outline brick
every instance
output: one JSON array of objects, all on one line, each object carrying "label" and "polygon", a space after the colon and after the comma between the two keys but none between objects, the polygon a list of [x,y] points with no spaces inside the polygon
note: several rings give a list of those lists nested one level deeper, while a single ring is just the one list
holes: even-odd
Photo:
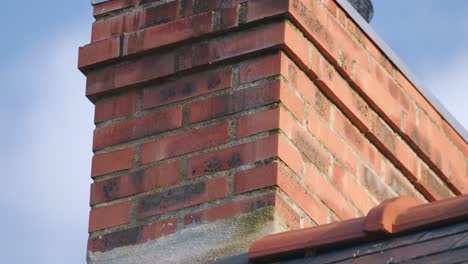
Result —
[{"label": "brick", "polygon": [[200,1],[198,0],[194,0],[194,14],[205,13],[211,11],[217,10],[220,6],[220,2],[222,1],[214,0],[204,0]]},{"label": "brick", "polygon": [[239,117],[237,120],[237,128],[236,132],[237,138],[242,138],[259,133],[271,130],[278,129],[280,121],[280,108],[274,108],[274,109],[258,112],[248,115]]},{"label": "brick", "polygon": [[231,94],[225,94],[193,102],[190,107],[190,122],[193,123],[231,114],[234,113],[252,108],[277,102],[279,101],[281,83],[280,79],[275,81],[255,86],[255,87],[239,90]]},{"label": "brick", "polygon": [[237,216],[243,214],[252,212],[258,209],[267,207],[275,205],[275,194],[276,193],[272,192],[267,193],[252,197],[248,197],[242,200],[236,201],[226,204],[214,207],[188,214],[184,218],[184,222],[186,226],[206,223],[213,222]]},{"label": "brick", "polygon": [[140,164],[147,164],[156,161],[181,155],[219,145],[227,143],[229,139],[229,123],[223,123],[221,124],[190,131],[180,134],[169,136],[145,143],[141,147],[141,153]]},{"label": "brick", "polygon": [[291,230],[295,230],[300,228],[301,217],[298,212],[297,212],[281,197],[282,196],[277,194],[275,197],[275,211]]},{"label": "brick", "polygon": [[194,53],[203,54],[203,58],[199,61],[195,61],[194,64],[197,65],[208,63],[215,63],[230,58],[267,49],[277,48],[284,43],[284,32],[285,26],[284,21],[280,23],[271,23],[260,26],[247,31],[225,36],[208,42],[207,45],[199,47],[202,51],[195,50]]},{"label": "brick", "polygon": [[109,173],[128,169],[132,168],[133,164],[134,154],[134,148],[128,148],[126,149],[116,150],[111,152],[95,155],[92,160],[91,176],[94,177]]},{"label": "brick", "polygon": [[442,128],[444,132],[449,138],[465,156],[465,157],[468,156],[468,145],[460,135],[446,122],[443,122],[442,127]]},{"label": "brick", "polygon": [[90,100],[95,101],[96,97],[110,91],[117,90],[125,87],[139,84],[170,75],[193,67],[216,62],[230,58],[280,46],[283,42],[284,23],[275,23],[263,26],[247,31],[211,40],[203,44],[195,45],[193,47],[181,47],[171,51],[147,56],[131,62],[101,69],[89,72],[87,76],[87,85],[86,94]]},{"label": "brick", "polygon": [[304,179],[306,186],[322,200],[339,218],[341,220],[353,219],[357,216],[354,207],[344,198],[342,194],[338,192],[331,182],[330,182],[313,166],[306,164],[306,171]]},{"label": "brick", "polygon": [[180,164],[178,160],[167,164],[161,165],[129,174],[125,174],[114,178],[93,183],[91,186],[91,205],[109,201],[134,195],[135,194],[167,186],[173,185],[179,182],[180,176],[179,170],[180,168]]},{"label": "brick", "polygon": [[125,224],[129,223],[131,215],[130,214],[130,210],[131,202],[127,201],[103,207],[96,208],[91,210],[90,214],[89,227],[89,232],[93,232],[99,230],[111,227]]},{"label": "brick", "polygon": [[298,149],[318,168],[325,173],[328,171],[328,167],[329,159],[328,152],[326,152],[321,144],[317,140],[313,138],[307,133],[299,129],[293,139],[293,142]]},{"label": "brick", "polygon": [[98,63],[107,62],[117,58],[120,56],[120,37],[114,37],[97,42],[92,43],[79,48],[78,68],[82,69],[84,68]]},{"label": "brick", "polygon": [[101,69],[89,72],[87,76],[87,87],[86,94],[90,99],[94,101],[96,97],[106,92],[120,89],[128,86],[133,85],[169,75],[182,70],[192,67],[191,63],[192,53],[191,49],[186,47],[182,47],[171,51],[147,56],[146,56],[138,60]]},{"label": "brick", "polygon": [[139,28],[142,28],[150,26],[155,25],[166,23],[177,19],[179,11],[179,1],[174,1],[164,4],[146,8],[139,14]]},{"label": "brick", "polygon": [[304,121],[304,110],[305,106],[304,102],[291,87],[284,87],[284,88],[280,90],[280,99],[284,106],[295,116],[297,120],[301,123]]},{"label": "brick", "polygon": [[187,162],[187,178],[193,178],[226,170],[240,166],[274,157],[277,155],[278,141],[278,135],[273,135],[266,138],[243,144],[212,152],[205,153],[189,158]]},{"label": "brick", "polygon": [[393,165],[390,161],[385,161],[385,166],[384,175],[386,184],[394,191],[400,196],[411,196],[415,198],[423,204],[428,201],[420,194],[406,177],[397,169]]},{"label": "brick", "polygon": [[102,99],[95,103],[95,113],[94,122],[97,123],[133,114],[137,111],[137,96],[135,91],[127,93]]},{"label": "brick", "polygon": [[239,194],[256,190],[272,186],[277,185],[277,174],[278,168],[276,163],[272,163],[261,167],[257,167],[249,170],[241,171],[236,173],[234,179],[234,193]]},{"label": "brick", "polygon": [[[354,149],[354,151],[358,153],[375,172],[380,172],[381,161],[382,159],[382,155],[356,127],[340,112],[334,108],[333,115],[333,127],[336,132],[344,138],[346,143],[350,144]],[[394,151],[395,147],[393,132],[389,131],[387,127],[382,125],[377,129],[379,137],[387,142],[391,142],[392,146],[392,151]],[[352,167],[353,171],[356,167]],[[384,138],[388,136],[388,139]]]},{"label": "brick", "polygon": [[225,176],[215,178],[204,182],[194,183],[166,191],[141,197],[138,202],[138,218],[140,219],[169,212],[219,199],[227,197],[227,177]]},{"label": "brick", "polygon": [[308,129],[318,140],[324,144],[328,151],[350,171],[353,173],[355,173],[357,169],[357,156],[352,151],[348,144],[342,140],[328,127],[326,123],[322,121],[319,117],[319,115],[314,112],[309,112],[308,117]]},{"label": "brick", "polygon": [[134,3],[133,2],[135,1],[131,0],[112,0],[114,1],[110,1],[97,4],[93,6],[93,15],[96,17],[104,14],[107,13],[120,10],[126,8],[132,7]]},{"label": "brick", "polygon": [[177,228],[177,219],[171,218],[152,223],[148,225],[136,227],[103,235],[88,239],[88,250],[92,252],[103,252],[111,250],[115,248],[143,243],[149,240],[153,240],[158,238],[164,236],[171,234],[175,232]]},{"label": "brick", "polygon": [[376,174],[366,166],[362,166],[360,172],[361,170],[361,175],[359,175],[361,185],[373,195],[379,202],[383,202],[385,200],[390,199],[395,197],[395,194],[391,190],[386,184],[384,180],[383,176],[378,175]]},{"label": "brick", "polygon": [[419,185],[427,191],[423,192],[428,196],[429,196],[431,200],[441,200],[449,198],[454,196],[447,185],[446,185],[430,170],[426,167],[421,165],[420,172],[421,170],[420,181],[416,184]]},{"label": "brick", "polygon": [[283,165],[279,165],[278,182],[279,187],[310,217],[318,224],[324,224],[328,222],[328,210],[313,197],[310,192],[307,191],[302,183],[296,181],[296,179],[285,169]]},{"label": "brick", "polygon": [[134,54],[156,48],[176,43],[185,40],[203,35],[212,32],[213,28],[213,14],[209,13],[204,14],[170,22],[161,25],[157,25],[126,35],[124,41],[123,54],[126,55]]},{"label": "brick", "polygon": [[373,201],[360,185],[350,176],[348,172],[344,171],[342,167],[341,167],[335,163],[333,166],[333,174],[331,178],[333,183],[339,191],[341,191],[345,197],[347,197],[365,216],[370,210],[378,204]]},{"label": "brick", "polygon": [[299,69],[295,63],[288,58],[282,53],[282,68],[281,73],[290,83],[299,94],[303,97],[305,101],[309,103],[316,112],[325,120],[329,120],[330,116],[330,112],[331,104],[329,100],[321,93],[317,87],[302,70]]},{"label": "brick", "polygon": [[247,4],[248,13],[247,14],[247,23],[252,21],[257,20],[268,17],[275,16],[286,13],[288,10],[290,1],[266,0],[261,0],[257,1],[248,1]]},{"label": "brick", "polygon": [[171,81],[164,84],[150,87],[144,89],[143,102],[143,107],[146,109],[156,107],[194,97],[230,87],[232,86],[232,68],[228,67],[223,69],[200,73],[179,79],[175,81]]},{"label": "brick", "polygon": [[278,155],[281,160],[288,165],[289,168],[297,174],[297,175],[302,176],[302,164],[303,160],[302,156],[297,149],[293,148],[293,144],[289,142],[286,138],[286,137],[281,136],[279,137],[278,146]]},{"label": "brick", "polygon": [[125,33],[128,33],[136,31],[138,27],[138,12],[132,12],[95,21],[92,26],[91,39],[92,43],[104,40],[113,37],[117,37],[121,36]]},{"label": "brick", "polygon": [[94,133],[94,140],[93,149],[96,150],[137,139],[146,136],[153,134],[171,130],[181,127],[182,123],[182,106],[177,106],[172,108],[166,109],[161,111],[114,124],[96,129]]},{"label": "brick", "polygon": [[221,24],[220,26],[222,30],[233,28],[238,26],[239,22],[239,6],[234,6],[236,7],[233,7],[221,9]]},{"label": "brick", "polygon": [[268,77],[274,76],[280,74],[281,62],[281,53],[276,53],[274,54],[261,57],[241,63],[239,67],[239,83],[241,84],[250,82]]}]

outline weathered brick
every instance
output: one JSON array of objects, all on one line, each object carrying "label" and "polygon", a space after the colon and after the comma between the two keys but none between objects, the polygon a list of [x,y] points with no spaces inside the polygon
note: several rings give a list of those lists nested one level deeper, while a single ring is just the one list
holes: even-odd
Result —
[{"label": "weathered brick", "polygon": [[275,192],[269,192],[261,195],[245,198],[245,199],[214,207],[188,214],[184,218],[184,222],[186,226],[194,225],[212,222],[238,216],[245,213],[249,213],[259,209],[275,205]]},{"label": "weathered brick", "polygon": [[183,133],[154,140],[146,143],[141,146],[141,154],[140,163],[145,164],[160,160],[177,156],[203,149],[227,143],[229,139],[229,123],[223,123],[221,124],[198,129]]},{"label": "weathered brick", "polygon": [[232,87],[232,67],[206,72],[188,76],[175,81],[170,81],[161,85],[154,86],[144,89],[143,106],[146,109],[156,107],[189,98],[194,97],[216,91],[222,89]]},{"label": "weathered brick", "polygon": [[94,5],[93,10],[93,15],[96,17],[102,15],[106,13],[115,11],[131,7],[133,6],[134,2],[133,0],[112,0],[114,1],[109,1],[97,4]]},{"label": "weathered brick", "polygon": [[281,197],[282,196],[277,194],[275,197],[275,211],[291,230],[295,230],[300,228],[301,218],[301,217],[297,211],[291,207],[289,203],[285,201],[286,200]]},{"label": "weathered brick", "polygon": [[323,172],[326,173],[328,170],[329,157],[328,154],[320,143],[316,139],[312,138],[309,134],[302,130],[298,130],[293,138],[293,142],[298,149],[318,168]]},{"label": "weathered brick", "polygon": [[262,18],[274,16],[286,13],[288,10],[290,1],[266,0],[260,0],[258,1],[248,1],[247,4],[248,13],[247,14],[247,22],[252,22],[250,21],[258,20]]},{"label": "weathered brick", "polygon": [[193,178],[226,170],[258,161],[259,161],[277,156],[278,142],[278,135],[274,135],[266,138],[243,144],[212,152],[205,153],[189,158],[187,162],[187,178]]},{"label": "weathered brick", "polygon": [[118,247],[134,245],[138,244],[143,243],[149,240],[153,240],[163,236],[171,234],[175,232],[177,228],[177,219],[171,218],[151,223],[144,226],[140,226],[99,236],[92,238],[88,239],[88,250],[92,252],[103,252],[111,250]]},{"label": "weathered brick", "polygon": [[425,194],[434,200],[440,200],[449,198],[455,195],[450,191],[449,187],[442,182],[435,174],[426,167],[421,165],[420,171],[421,173],[420,177],[420,181],[416,184],[426,190]]},{"label": "weathered brick", "polygon": [[128,169],[132,168],[133,164],[134,154],[134,148],[128,148],[126,149],[116,150],[111,152],[95,155],[92,160],[91,176],[94,177],[109,173]]},{"label": "weathered brick", "polygon": [[104,40],[112,37],[116,37],[121,36],[125,33],[136,31],[138,27],[138,14],[139,13],[135,12],[128,13],[119,15],[95,21],[92,26],[91,39],[92,43]]},{"label": "weathered brick", "polygon": [[140,219],[173,211],[211,201],[226,197],[227,195],[227,176],[222,176],[203,182],[193,183],[185,186],[146,196],[140,198],[138,202],[138,218]]},{"label": "weathered brick", "polygon": [[213,28],[213,14],[209,13],[204,14],[170,22],[161,25],[157,25],[128,34],[125,37],[123,47],[123,55],[128,55],[176,43],[185,40],[203,35],[212,32]]},{"label": "weathered brick", "polygon": [[123,94],[106,98],[100,100],[95,103],[95,113],[94,122],[97,123],[128,115],[136,113],[137,107],[137,96],[135,92],[131,91],[130,92]]},{"label": "weathered brick", "polygon": [[167,164],[161,165],[144,170],[123,175],[113,178],[93,183],[91,186],[91,205],[130,196],[139,193],[171,185],[178,183],[180,177],[179,173],[180,165],[179,161],[175,161]]},{"label": "weathered brick", "polygon": [[126,142],[133,140],[156,133],[167,131],[181,127],[182,123],[182,106],[177,106],[172,108],[167,109],[140,117],[132,119],[96,129],[94,133],[94,142],[93,146],[94,150],[102,149],[102,148]]},{"label": "weathered brick", "polygon": [[332,181],[335,186],[339,190],[364,214],[368,214],[369,210],[377,205],[377,203],[373,201],[365,191],[363,187],[358,184],[351,176],[348,172],[344,171],[343,168],[335,163],[333,166],[333,170]]},{"label": "weathered brick", "polygon": [[391,190],[386,184],[382,176],[376,174],[364,165],[361,169],[361,175],[359,176],[361,185],[373,195],[379,202],[383,202],[385,200],[390,199],[395,197],[395,194]]},{"label": "weathered brick", "polygon": [[279,101],[281,83],[280,79],[275,81],[263,84],[256,85],[255,87],[239,90],[231,94],[225,94],[193,102],[190,107],[190,122],[192,123],[227,115],[252,108],[277,102]]},{"label": "weathered brick", "polygon": [[261,57],[241,63],[239,67],[239,83],[241,84],[250,82],[268,77],[274,76],[280,74],[281,62],[281,53],[274,53],[276,54]]},{"label": "weathered brick", "polygon": [[258,112],[248,115],[237,118],[237,130],[236,132],[237,138],[241,138],[245,137],[262,132],[277,129],[279,128],[280,118],[280,108],[275,108],[270,110]]},{"label": "weathered brick", "polygon": [[234,179],[234,193],[237,194],[243,193],[260,189],[272,186],[277,185],[278,179],[277,181],[278,172],[277,163],[273,163],[267,165],[243,171],[237,172]]},{"label": "weathered brick", "polygon": [[289,173],[284,167],[283,165],[279,165],[278,168],[279,169],[278,176],[278,185],[302,210],[318,224],[324,224],[328,222],[328,212],[327,208],[317,201],[315,197],[313,197],[311,193],[306,190],[304,185],[296,180],[294,176]]},{"label": "weathered brick", "polygon": [[93,232],[99,230],[115,226],[129,223],[131,215],[130,214],[130,210],[131,202],[127,201],[103,207],[96,208],[91,210],[90,214],[89,227],[89,232]]},{"label": "weathered brick", "polygon": [[341,220],[351,219],[356,217],[356,212],[353,206],[344,198],[342,194],[338,192],[331,182],[330,182],[313,166],[307,163],[306,166],[306,172],[304,177],[304,181],[307,187],[321,199]]},{"label": "weathered brick", "polygon": [[99,63],[112,60],[118,58],[120,55],[120,37],[113,37],[101,41],[92,43],[79,48],[78,68],[82,69],[89,66]]},{"label": "weathered brick", "polygon": [[139,14],[139,28],[142,28],[150,26],[155,25],[166,23],[177,19],[179,11],[179,1],[174,1],[164,4],[146,8]]}]

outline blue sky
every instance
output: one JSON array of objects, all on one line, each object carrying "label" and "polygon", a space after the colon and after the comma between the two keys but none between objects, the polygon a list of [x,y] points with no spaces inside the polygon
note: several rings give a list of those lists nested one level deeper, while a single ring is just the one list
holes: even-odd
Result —
[{"label": "blue sky", "polygon": [[[92,131],[93,127],[93,106],[84,96],[85,78],[76,68],[78,47],[89,42],[92,19],[92,11],[89,1],[37,1],[27,0],[20,3],[16,1],[6,1],[0,21],[4,28],[0,49],[0,84],[3,92],[0,98],[0,115],[4,128],[0,130],[1,147],[0,164],[3,169],[2,188],[0,195],[1,225],[3,229],[3,237],[0,241],[0,254],[3,263],[66,263],[70,264],[85,263],[90,175]],[[411,68],[425,85],[439,98],[464,126],[468,126],[467,108],[464,104],[468,99],[468,20],[468,0],[450,0],[450,4],[441,0],[375,0],[375,17],[371,24],[379,34]]]}]

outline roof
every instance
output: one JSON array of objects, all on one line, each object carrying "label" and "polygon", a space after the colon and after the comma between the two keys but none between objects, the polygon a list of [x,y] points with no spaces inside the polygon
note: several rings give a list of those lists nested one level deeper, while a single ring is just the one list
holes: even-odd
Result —
[{"label": "roof", "polygon": [[373,209],[364,217],[308,228],[284,232],[267,236],[254,242],[247,254],[219,261],[218,264],[263,263],[286,263],[290,264],[307,263],[451,263],[468,263],[468,194],[457,197],[420,205],[412,197],[400,197],[388,200]]}]

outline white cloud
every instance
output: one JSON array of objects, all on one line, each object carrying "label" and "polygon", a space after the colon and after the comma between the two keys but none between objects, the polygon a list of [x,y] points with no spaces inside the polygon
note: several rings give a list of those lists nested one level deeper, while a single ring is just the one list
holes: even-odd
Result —
[{"label": "white cloud", "polygon": [[442,65],[436,65],[425,69],[422,78],[435,95],[441,102],[464,127],[468,129],[468,107],[467,103],[468,99],[468,49],[455,56]]},{"label": "white cloud", "polygon": [[85,77],[76,69],[78,46],[88,42],[89,36],[88,25],[81,25],[78,27],[87,31],[75,31],[71,28],[54,36],[49,36],[46,43],[34,43],[33,48],[14,63],[7,81],[3,80],[10,90],[11,99],[16,100],[3,113],[7,112],[13,126],[1,133],[8,137],[7,147],[0,154],[1,165],[5,174],[2,178],[2,190],[0,201],[2,213],[6,215],[0,222],[6,233],[0,243],[2,262],[9,263],[84,263],[86,248],[90,175],[92,128],[92,104],[84,97]]}]

